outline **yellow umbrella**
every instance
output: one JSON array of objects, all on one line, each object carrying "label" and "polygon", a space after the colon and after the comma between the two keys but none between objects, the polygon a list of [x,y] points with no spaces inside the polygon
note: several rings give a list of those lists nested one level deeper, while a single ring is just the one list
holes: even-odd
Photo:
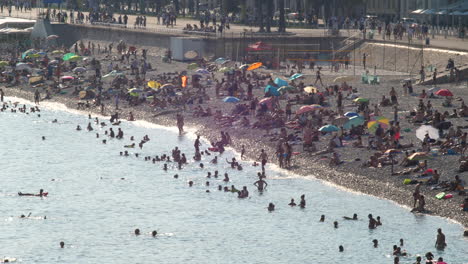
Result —
[{"label": "yellow umbrella", "polygon": [[157,89],[161,87],[161,84],[158,82],[154,81],[150,81],[147,83],[148,87],[155,89]]},{"label": "yellow umbrella", "polygon": [[317,93],[318,91],[319,90],[315,87],[311,86],[308,86],[304,88],[304,91],[307,93]]},{"label": "yellow umbrella", "polygon": [[247,71],[251,71],[259,68],[263,65],[261,62],[257,62],[252,64],[247,68]]}]

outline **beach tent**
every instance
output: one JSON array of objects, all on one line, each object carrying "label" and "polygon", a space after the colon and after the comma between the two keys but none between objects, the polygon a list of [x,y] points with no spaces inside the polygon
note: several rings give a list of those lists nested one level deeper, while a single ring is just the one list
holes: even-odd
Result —
[{"label": "beach tent", "polygon": [[267,87],[266,85],[265,92],[265,93],[269,93],[271,95],[275,96],[279,96],[281,95],[277,88],[273,86],[269,85]]},{"label": "beach tent", "polygon": [[436,95],[441,96],[450,97],[448,96],[453,96],[453,94],[450,90],[446,89],[440,89],[442,90],[437,90],[439,91],[435,92]]},{"label": "beach tent", "polygon": [[274,82],[278,87],[287,86],[288,86],[288,82],[287,81],[280,78],[276,78],[274,81]]}]

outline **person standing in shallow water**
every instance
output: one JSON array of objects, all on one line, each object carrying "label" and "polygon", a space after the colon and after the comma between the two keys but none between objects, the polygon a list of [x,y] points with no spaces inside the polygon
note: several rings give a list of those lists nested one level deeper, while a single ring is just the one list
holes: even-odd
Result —
[{"label": "person standing in shallow water", "polygon": [[182,135],[184,131],[183,127],[184,125],[184,119],[183,115],[179,114],[178,113],[176,117],[177,121],[177,126],[179,131],[179,135]]},{"label": "person standing in shallow water", "polygon": [[443,233],[441,228],[440,227],[437,231],[438,234],[437,235],[435,246],[438,250],[444,250],[447,245],[445,241],[445,235]]}]

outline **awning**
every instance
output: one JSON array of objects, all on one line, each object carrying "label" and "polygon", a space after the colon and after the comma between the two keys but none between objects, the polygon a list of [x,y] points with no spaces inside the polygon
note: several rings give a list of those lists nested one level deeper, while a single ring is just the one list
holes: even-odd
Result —
[{"label": "awning", "polygon": [[441,15],[446,15],[448,13],[447,10],[442,10],[437,12],[434,14]]},{"label": "awning", "polygon": [[411,14],[420,14],[425,10],[423,9],[419,9],[412,11]]},{"label": "awning", "polygon": [[431,9],[428,9],[424,11],[420,14],[428,15],[431,15],[435,14],[435,10]]},{"label": "awning", "polygon": [[464,13],[457,10],[458,11],[455,11],[451,13],[450,14],[450,15],[459,16],[464,14]]}]

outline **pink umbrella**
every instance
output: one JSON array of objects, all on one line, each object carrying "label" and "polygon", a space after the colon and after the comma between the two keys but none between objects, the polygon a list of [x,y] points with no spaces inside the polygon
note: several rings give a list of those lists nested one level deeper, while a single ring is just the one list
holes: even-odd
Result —
[{"label": "pink umbrella", "polygon": [[298,115],[309,112],[314,111],[323,107],[319,105],[306,105],[308,106],[303,106],[298,110],[296,112],[297,116]]},{"label": "pink umbrella", "polygon": [[75,78],[71,76],[64,76],[60,78],[63,80],[74,80]]}]

